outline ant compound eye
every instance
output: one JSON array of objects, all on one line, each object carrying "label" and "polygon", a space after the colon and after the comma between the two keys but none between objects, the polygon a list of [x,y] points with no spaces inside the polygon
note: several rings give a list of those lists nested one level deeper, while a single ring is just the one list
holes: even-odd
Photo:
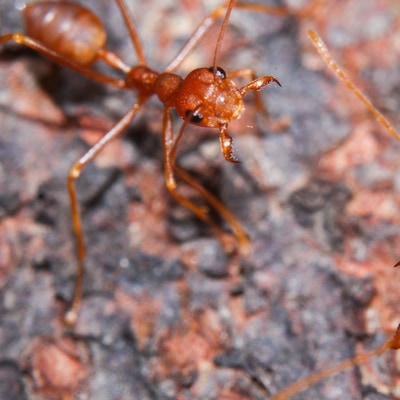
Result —
[{"label": "ant compound eye", "polygon": [[204,118],[202,114],[195,110],[195,111],[190,110],[186,110],[185,113],[185,117],[192,123],[200,123],[203,119]]},{"label": "ant compound eye", "polygon": [[212,67],[208,68],[208,71],[215,73],[215,75],[222,79],[225,79],[226,77],[226,72],[220,67],[216,67],[216,69],[213,68],[215,67]]}]

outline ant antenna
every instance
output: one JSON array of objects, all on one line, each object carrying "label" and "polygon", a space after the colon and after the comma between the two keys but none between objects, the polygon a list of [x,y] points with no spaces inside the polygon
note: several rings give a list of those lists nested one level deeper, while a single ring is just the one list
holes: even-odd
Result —
[{"label": "ant antenna", "polygon": [[213,70],[214,74],[216,74],[217,68],[216,63],[217,59],[217,55],[219,52],[223,38],[230,16],[235,0],[230,0],[227,9],[224,19],[222,23],[221,27],[216,44],[213,61]]}]

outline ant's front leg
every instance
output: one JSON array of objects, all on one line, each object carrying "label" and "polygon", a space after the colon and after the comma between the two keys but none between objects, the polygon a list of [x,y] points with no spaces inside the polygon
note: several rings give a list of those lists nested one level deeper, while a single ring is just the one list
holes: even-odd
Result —
[{"label": "ant's front leg", "polygon": [[227,253],[231,253],[234,249],[234,247],[224,231],[212,220],[206,207],[199,206],[177,192],[177,185],[175,177],[175,173],[187,184],[198,192],[203,198],[207,202],[228,222],[238,243],[239,252],[244,255],[249,254],[250,243],[247,235],[240,223],[232,213],[227,209],[225,205],[206,189],[197,181],[187,173],[175,164],[176,147],[186,124],[184,124],[176,139],[174,137],[172,127],[172,119],[170,109],[166,107],[164,112],[163,127],[163,139],[166,186],[173,197],[182,205],[190,210],[200,219],[210,226],[216,234]]},{"label": "ant's front leg", "polygon": [[[218,20],[225,16],[229,1],[227,1],[216,8],[206,16],[196,29],[192,35],[175,56],[165,69],[165,71],[170,72],[175,70],[198,44],[214,24]],[[291,14],[288,8],[284,6],[272,6],[257,4],[249,4],[238,2],[233,4],[233,9],[239,9],[251,12],[261,12],[278,16],[285,16]],[[319,2],[320,0],[313,0]]]},{"label": "ant's front leg", "polygon": [[303,17],[307,17],[313,14],[316,10],[319,5],[320,5],[327,0],[310,0],[308,4],[304,6],[297,10],[287,6],[275,6],[265,5],[260,3],[256,3],[248,4],[249,3],[236,2],[234,6],[235,9],[240,9],[257,13],[263,13],[278,16],[284,17],[290,15],[302,18]]},{"label": "ant's front leg", "polygon": [[[229,79],[242,78],[249,79],[253,81],[257,78],[256,74],[254,70],[250,68],[241,68],[230,71],[228,74]],[[255,90],[254,97],[256,110],[267,118],[269,118],[269,113],[263,101],[261,92]]]},{"label": "ant's front leg", "polygon": [[264,103],[260,89],[261,89],[268,84],[274,82],[280,86],[281,86],[280,82],[276,78],[272,76],[268,76],[257,78],[256,74],[254,70],[250,68],[241,68],[231,71],[228,75],[229,78],[243,78],[252,80],[250,82],[240,89],[241,95],[244,96],[250,91],[254,91],[254,97],[256,110],[267,119],[269,128],[274,132],[278,132],[286,128],[290,125],[290,119],[287,117],[282,117],[275,121],[271,120],[268,110]]}]

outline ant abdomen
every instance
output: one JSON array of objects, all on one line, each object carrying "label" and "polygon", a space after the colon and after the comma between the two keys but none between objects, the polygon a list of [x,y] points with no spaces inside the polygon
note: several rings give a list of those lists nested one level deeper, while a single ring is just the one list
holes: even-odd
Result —
[{"label": "ant abdomen", "polygon": [[99,50],[104,48],[107,36],[103,24],[97,16],[83,6],[69,2],[45,1],[26,5],[23,11],[25,25],[27,35],[40,42],[48,48],[81,65],[88,66],[92,64],[97,58]]}]

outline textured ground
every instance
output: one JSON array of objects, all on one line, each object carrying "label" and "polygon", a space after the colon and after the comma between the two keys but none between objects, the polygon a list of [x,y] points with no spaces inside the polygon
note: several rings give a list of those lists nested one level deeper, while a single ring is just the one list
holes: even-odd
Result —
[{"label": "textured ground", "polygon": [[[310,27],[318,30],[342,66],[395,125],[399,127],[400,49],[400,3],[396,0],[322,2],[308,17],[279,17],[234,11],[218,62],[226,70],[251,66],[261,75],[276,75],[283,88],[268,87],[262,92],[273,121],[289,117],[290,125],[278,132],[271,132],[271,123],[256,115],[250,95],[244,116],[229,128],[242,164],[230,165],[222,159],[216,134],[205,129],[188,129],[179,156],[179,163],[217,195],[242,222],[252,240],[252,255],[246,258],[226,256],[210,230],[172,200],[164,187],[160,135],[162,110],[156,101],[150,103],[121,140],[116,140],[85,171],[78,184],[88,251],[84,304],[76,329],[66,331],[60,321],[72,294],[76,264],[65,178],[72,163],[110,127],[134,100],[134,95],[99,86],[18,46],[7,46],[0,59],[0,400],[51,399],[141,400],[192,399],[258,400],[270,397],[301,377],[384,342],[400,321],[399,272],[391,267],[400,259],[400,181],[399,146],[326,68],[305,35]],[[213,4],[194,0],[155,2],[130,1],[151,65],[161,70]],[[388,353],[362,367],[339,374],[297,395],[295,399],[399,399],[399,355]],[[133,64],[135,59],[115,5],[107,0],[86,0],[86,4],[102,16],[110,33],[109,46]],[[217,28],[179,70],[183,74],[194,67],[211,65]],[[14,2],[0,0],[1,33],[22,29]]]}]

